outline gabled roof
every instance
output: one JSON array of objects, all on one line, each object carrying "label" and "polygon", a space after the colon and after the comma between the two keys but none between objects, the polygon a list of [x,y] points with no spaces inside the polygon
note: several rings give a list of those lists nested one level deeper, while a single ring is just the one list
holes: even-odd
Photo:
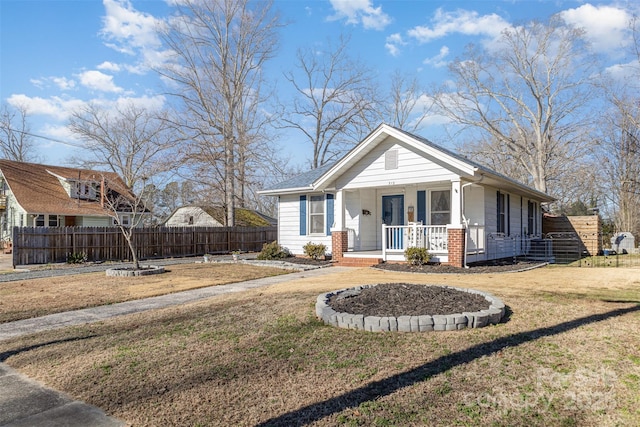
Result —
[{"label": "gabled roof", "polygon": [[0,164],[0,170],[11,192],[20,206],[29,214],[47,214],[71,216],[107,216],[108,212],[101,204],[100,200],[87,200],[71,198],[63,186],[60,180],[101,182],[103,178],[107,184],[109,190],[132,197],[132,193],[116,173],[99,171],[12,161],[1,159]]},{"label": "gabled roof", "polygon": [[479,182],[522,193],[543,201],[553,201],[554,199],[548,195],[516,181],[451,151],[439,146],[424,138],[385,124],[381,124],[341,159],[336,162],[311,171],[260,191],[264,195],[274,195],[299,193],[307,191],[318,191],[325,190],[333,182],[388,137],[393,137],[420,153],[471,182]]},{"label": "gabled roof", "polygon": [[[262,213],[254,210],[237,207],[235,209],[235,226],[258,227],[265,227],[275,225],[277,224],[277,220]],[[203,205],[197,206],[184,206],[176,209],[169,217],[170,219],[179,210],[183,208],[198,208],[200,209],[209,215],[216,221],[221,224],[225,224],[226,220],[226,210],[223,206]]]}]

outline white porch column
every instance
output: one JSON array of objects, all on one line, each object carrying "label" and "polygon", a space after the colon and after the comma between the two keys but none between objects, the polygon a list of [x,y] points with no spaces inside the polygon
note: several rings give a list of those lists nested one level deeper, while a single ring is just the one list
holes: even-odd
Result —
[{"label": "white porch column", "polygon": [[331,228],[331,231],[345,231],[345,200],[344,198],[345,194],[343,190],[337,190],[335,194],[334,209],[334,222]]},{"label": "white porch column", "polygon": [[451,193],[451,225],[461,225],[462,211],[462,194],[461,183],[459,179],[457,180],[452,180]]}]

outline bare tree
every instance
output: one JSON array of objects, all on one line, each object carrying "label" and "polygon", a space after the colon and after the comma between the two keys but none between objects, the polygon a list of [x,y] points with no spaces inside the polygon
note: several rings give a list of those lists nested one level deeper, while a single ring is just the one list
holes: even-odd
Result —
[{"label": "bare tree", "polygon": [[281,24],[279,18],[271,12],[271,1],[253,2],[246,0],[229,0],[207,1],[186,0],[177,4],[177,12],[163,34],[163,39],[172,53],[168,62],[157,72],[170,81],[172,95],[180,99],[184,107],[182,127],[192,141],[185,151],[185,157],[196,166],[196,170],[211,169],[214,174],[209,185],[222,184],[217,189],[223,193],[227,215],[226,221],[229,226],[234,225],[234,208],[236,201],[236,174],[240,156],[240,175],[246,174],[246,156],[252,151],[254,142],[260,140],[260,127],[249,116],[258,114],[257,107],[263,100],[261,93],[264,64],[273,56],[277,46],[277,31]]},{"label": "bare tree", "polygon": [[589,125],[585,108],[594,94],[592,83],[596,65],[583,39],[583,30],[566,26],[560,19],[553,17],[548,24],[537,22],[505,30],[500,39],[489,47],[469,46],[464,57],[450,64],[450,72],[454,78],[454,90],[444,86],[435,96],[436,107],[464,129],[475,129],[490,137],[483,148],[493,154],[497,162],[501,156],[518,163],[528,174],[535,188],[546,193],[550,182],[560,179],[563,171],[584,155]]},{"label": "bare tree", "polygon": [[637,214],[640,210],[640,106],[636,97],[635,102],[622,98],[617,98],[612,101],[613,111],[602,116],[603,121],[600,126],[601,140],[597,159],[598,169],[602,171],[601,178],[604,187],[603,192],[615,208],[613,218],[616,228],[621,231],[640,232],[640,219]]},{"label": "bare tree", "polygon": [[173,151],[178,141],[175,133],[164,113],[154,113],[131,102],[112,110],[91,103],[72,113],[68,127],[75,135],[85,143],[86,150],[90,153],[90,158],[74,158],[73,162],[87,168],[105,167],[121,176],[129,188],[136,188],[143,178],[150,179],[155,175],[172,169],[175,157]]},{"label": "bare tree", "polygon": [[381,121],[409,132],[416,132],[420,130],[431,111],[433,106],[433,100],[427,96],[426,90],[421,86],[417,77],[396,70],[390,77],[390,88],[388,98],[382,101],[380,111],[382,116]]},{"label": "bare tree", "polygon": [[640,22],[636,16],[629,24],[632,36],[632,42],[629,46],[628,53],[631,59],[626,68],[628,78],[621,80],[610,79],[605,82],[610,108],[599,116],[598,126],[600,141],[594,162],[594,168],[601,171],[602,194],[613,207],[612,218],[618,231],[628,231],[640,236],[640,219],[637,214],[640,210],[640,87],[637,82],[640,75]]},{"label": "bare tree", "polygon": [[377,102],[372,72],[363,64],[351,58],[348,53],[349,39],[342,36],[336,46],[329,44],[328,50],[320,52],[313,48],[299,50],[297,54],[296,71],[285,73],[285,77],[293,86],[296,96],[291,103],[291,107],[284,110],[283,127],[298,130],[313,147],[313,157],[310,165],[314,169],[338,158],[348,148],[360,140],[362,136],[371,130],[371,124],[367,117],[374,113]]},{"label": "bare tree", "polygon": [[35,151],[35,146],[30,133],[30,129],[28,121],[28,110],[23,106],[12,108],[3,103],[0,113],[0,151],[2,158],[23,162],[30,162],[40,160]]},{"label": "bare tree", "polygon": [[139,193],[135,195],[124,183],[119,180],[110,180],[103,175],[101,187],[101,201],[115,225],[120,231],[127,243],[134,269],[140,270],[140,262],[137,251],[138,243],[135,238],[135,231],[144,221],[150,214],[144,203],[147,193],[148,188],[144,178]]}]

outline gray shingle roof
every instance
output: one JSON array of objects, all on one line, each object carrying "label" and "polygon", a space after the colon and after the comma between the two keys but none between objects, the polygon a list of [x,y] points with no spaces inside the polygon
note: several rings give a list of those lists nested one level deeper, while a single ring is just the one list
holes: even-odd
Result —
[{"label": "gray shingle roof", "polygon": [[270,187],[262,189],[264,191],[268,191],[286,189],[295,189],[309,187],[320,177],[335,165],[335,162],[324,165],[312,170],[293,177],[287,180],[277,183]]}]

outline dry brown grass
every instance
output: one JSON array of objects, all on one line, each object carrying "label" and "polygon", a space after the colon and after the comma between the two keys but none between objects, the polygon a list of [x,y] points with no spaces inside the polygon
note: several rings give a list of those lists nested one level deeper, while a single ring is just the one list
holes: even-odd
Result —
[{"label": "dry brown grass", "polygon": [[[106,322],[0,342],[0,358],[22,372],[99,407],[134,425],[315,425],[319,426],[394,425],[523,425],[603,426],[640,425],[640,270],[547,268],[516,274],[424,276],[363,269],[304,279],[242,293],[225,295],[194,304],[128,316]],[[317,293],[362,284],[389,282],[449,284],[487,290],[502,298],[512,311],[508,322],[482,329],[419,334],[373,333],[323,326],[312,314]]]},{"label": "dry brown grass", "polygon": [[0,283],[0,323],[65,311],[120,302],[210,286],[220,285],[282,274],[288,272],[281,269],[242,264],[242,269],[233,264],[194,264],[173,265],[165,268],[168,272],[163,274],[137,277],[107,277],[104,272]]}]

